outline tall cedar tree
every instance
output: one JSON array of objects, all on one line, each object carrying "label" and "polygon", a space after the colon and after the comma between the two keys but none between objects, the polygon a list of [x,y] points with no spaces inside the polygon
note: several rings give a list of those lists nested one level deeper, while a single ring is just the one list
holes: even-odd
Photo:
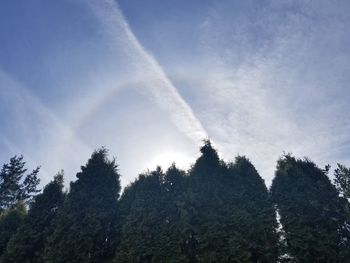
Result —
[{"label": "tall cedar tree", "polygon": [[190,225],[188,243],[197,244],[192,262],[274,262],[277,257],[277,247],[276,220],[272,202],[269,199],[268,192],[264,183],[252,164],[245,157],[238,157],[235,164],[226,164],[220,160],[217,153],[208,140],[201,149],[201,155],[190,172],[190,186],[188,190],[189,225]]},{"label": "tall cedar tree", "polygon": [[276,174],[272,184],[271,190],[272,196],[277,205],[280,216],[280,221],[283,227],[288,248],[288,253],[298,262],[348,262],[349,256],[349,246],[346,241],[349,236],[345,209],[343,200],[339,197],[336,189],[327,176],[327,171],[319,168],[312,162],[307,159],[297,159],[287,154],[278,161]]},{"label": "tall cedar tree", "polygon": [[39,263],[44,262],[43,257],[43,253],[47,238],[53,231],[52,224],[51,224],[57,213],[57,212],[62,206],[64,200],[63,185],[63,172],[54,177],[53,181],[46,185],[42,193],[35,197],[34,201],[30,208],[28,214],[23,223],[17,230],[16,234],[11,239],[7,247],[7,252],[5,256],[6,262],[23,263]]},{"label": "tall cedar tree", "polygon": [[94,152],[86,165],[81,167],[81,171],[77,175],[77,181],[71,183],[70,190],[63,207],[59,212],[54,224],[55,230],[53,234],[49,237],[49,243],[46,249],[45,258],[45,262],[63,262],[67,263],[72,262],[84,262],[88,263],[99,262],[109,262],[114,257],[118,239],[116,231],[117,202],[119,197],[120,189],[120,177],[117,171],[117,166],[114,160],[110,161],[107,157],[107,150],[103,148]]},{"label": "tall cedar tree", "polygon": [[27,204],[29,204],[33,197],[39,192],[41,192],[37,188],[40,182],[37,176],[39,171],[39,167],[35,169],[30,173],[26,174],[27,170],[25,167],[25,163],[23,160],[23,156],[15,156],[11,158],[9,163],[4,164],[0,172],[0,213],[4,210],[8,208],[14,208],[19,201],[23,201]]},{"label": "tall cedar tree", "polygon": [[116,262],[152,262],[161,261],[161,251],[162,246],[158,237],[158,232],[164,218],[163,202],[161,184],[163,173],[159,167],[157,170],[148,174],[142,175],[139,176],[138,180],[127,189],[123,198],[123,211],[126,217],[122,228],[121,243],[116,255]]},{"label": "tall cedar tree", "polygon": [[[278,244],[277,225],[275,209],[264,182],[251,162],[246,157],[238,156],[233,164],[230,164],[228,168],[228,175],[224,180],[225,191],[223,191],[223,202],[222,213],[227,214],[226,218],[228,221],[224,224],[228,227],[226,232],[229,239],[229,243],[238,245],[237,247],[233,245],[234,250],[229,251],[236,262],[276,262],[278,255]],[[242,257],[237,257],[240,253]]]},{"label": "tall cedar tree", "polygon": [[7,262],[5,258],[6,250],[9,241],[16,232],[19,226],[20,226],[24,219],[26,215],[26,208],[23,202],[18,202],[16,206],[16,207],[5,210],[0,216],[0,262],[3,263]]},{"label": "tall cedar tree", "polygon": [[220,196],[221,187],[220,180],[226,170],[225,165],[221,162],[217,153],[209,141],[205,141],[205,143],[200,150],[202,155],[197,160],[192,168],[189,172],[189,179],[188,188],[186,192],[186,207],[184,208],[187,216],[184,218],[186,239],[185,240],[185,250],[191,262],[212,262],[215,260],[224,262],[222,256],[220,248],[223,244],[220,233],[223,228],[221,217],[218,210],[222,203]]},{"label": "tall cedar tree", "polygon": [[121,243],[117,252],[115,262],[187,262],[182,252],[181,239],[181,230],[179,226],[179,215],[176,201],[177,202],[182,190],[181,186],[183,182],[183,173],[173,165],[165,174],[159,167],[154,171],[139,176],[138,180],[126,188],[121,200],[121,210],[123,226],[121,233]]},{"label": "tall cedar tree", "polygon": [[166,219],[161,232],[163,240],[166,240],[167,246],[172,252],[172,253],[167,252],[167,262],[177,263],[178,262],[191,262],[191,253],[189,253],[190,244],[188,244],[187,231],[187,222],[186,199],[186,191],[188,183],[188,176],[186,176],[185,172],[176,168],[175,163],[166,171],[163,183],[163,197],[165,200]]}]

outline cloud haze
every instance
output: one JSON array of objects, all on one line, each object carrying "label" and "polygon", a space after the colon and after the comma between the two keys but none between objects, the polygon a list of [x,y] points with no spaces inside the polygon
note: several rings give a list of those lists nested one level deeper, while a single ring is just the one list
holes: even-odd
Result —
[{"label": "cloud haze", "polygon": [[13,154],[24,154],[31,166],[41,164],[44,169],[43,179],[46,183],[55,172],[64,168],[70,181],[94,148],[104,145],[117,157],[124,185],[145,169],[154,167],[158,161],[166,167],[172,158],[186,167],[198,154],[198,147],[202,138],[207,136],[212,139],[225,159],[231,159],[238,154],[245,154],[252,160],[268,184],[272,179],[276,160],[285,151],[301,156],[309,156],[321,165],[338,161],[350,165],[350,132],[349,103],[350,35],[347,30],[350,25],[350,4],[346,1],[284,1],[267,0],[261,1],[167,1],[153,0],[141,3],[135,0],[106,1],[89,1],[85,0],[63,1],[48,5],[42,0],[30,2],[0,3],[0,14],[0,106],[4,124],[0,129],[1,160],[5,161]]}]

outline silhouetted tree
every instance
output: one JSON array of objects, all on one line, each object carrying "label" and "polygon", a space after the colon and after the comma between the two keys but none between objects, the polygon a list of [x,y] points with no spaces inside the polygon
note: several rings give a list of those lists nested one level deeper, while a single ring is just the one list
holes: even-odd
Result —
[{"label": "silhouetted tree", "polygon": [[218,211],[222,201],[220,197],[221,186],[220,179],[225,172],[225,165],[221,162],[217,153],[210,141],[205,141],[203,146],[200,148],[201,154],[189,172],[189,178],[188,189],[186,189],[185,210],[183,221],[186,227],[184,230],[185,237],[184,246],[187,256],[191,262],[212,262],[215,258],[219,261],[222,260],[220,250],[220,245],[223,245],[223,241],[220,236],[220,226],[222,222],[222,218]]},{"label": "silhouetted tree", "polygon": [[346,262],[348,248],[348,232],[346,215],[343,202],[338,196],[338,192],[327,176],[326,171],[319,168],[312,162],[307,159],[296,159],[290,155],[286,155],[278,161],[276,174],[271,189],[272,196],[277,205],[287,244],[289,253],[298,262]]},{"label": "silhouetted tree", "polygon": [[163,182],[165,176],[162,170],[158,167],[155,171],[140,175],[138,179],[126,189],[121,202],[124,216],[124,220],[121,235],[121,243],[117,252],[116,258],[116,262],[168,262],[173,258],[177,258],[177,248],[171,245],[171,236],[165,235],[170,226],[170,220],[167,208],[170,200],[165,199],[166,194]]},{"label": "silhouetted tree", "polygon": [[37,189],[40,182],[37,176],[39,171],[39,167],[35,169],[30,173],[26,174],[27,170],[25,167],[25,163],[23,160],[23,156],[15,156],[11,158],[9,163],[4,164],[0,172],[0,212],[8,208],[13,208],[19,201],[23,201],[27,204],[29,204],[33,197],[39,192],[41,191]]},{"label": "silhouetted tree", "polygon": [[335,177],[334,182],[339,192],[346,198],[350,199],[350,168],[345,167],[344,165],[338,164],[337,170],[336,168],[334,173]]},{"label": "silhouetted tree", "polygon": [[35,197],[34,201],[31,206],[27,216],[24,220],[23,224],[18,228],[16,234],[12,237],[7,246],[6,262],[26,263],[35,263],[44,262],[43,257],[43,253],[47,237],[53,232],[52,221],[56,216],[58,209],[60,209],[64,201],[63,184],[63,173],[59,173],[54,178],[54,180],[45,186],[43,192]]},{"label": "silhouetted tree", "polygon": [[6,262],[5,258],[4,260],[4,255],[6,252],[7,245],[12,236],[16,233],[18,227],[20,226],[24,219],[26,215],[26,208],[23,202],[18,202],[16,206],[12,208],[9,208],[3,212],[0,216],[0,262]]},{"label": "silhouetted tree", "polygon": [[119,197],[120,187],[119,175],[117,171],[117,166],[114,159],[111,161],[107,159],[107,153],[106,149],[101,149],[94,152],[86,165],[81,167],[81,171],[77,175],[78,180],[70,184],[70,190],[63,207],[59,212],[54,224],[55,230],[48,240],[48,246],[46,249],[45,262],[107,262],[113,258],[117,244],[118,238],[116,231],[117,201]]},{"label": "silhouetted tree", "polygon": [[276,232],[277,225],[275,212],[266,187],[263,181],[251,163],[244,157],[237,157],[235,164],[227,164],[220,160],[218,154],[208,140],[201,149],[202,154],[196,162],[190,172],[190,181],[187,198],[187,205],[189,237],[188,243],[196,243],[196,249],[194,261],[205,262],[273,262],[278,258],[277,244],[278,238]]},{"label": "silhouetted tree", "polygon": [[[14,157],[0,170],[0,191],[1,203],[0,224],[0,263],[27,263],[130,262],[139,263],[167,262],[171,263],[230,262],[251,262],[255,263],[284,262],[347,262],[350,257],[350,213],[348,181],[349,169],[341,165],[335,170],[335,185],[332,185],[327,175],[330,166],[323,170],[307,159],[302,160],[286,155],[278,161],[276,174],[269,193],[262,179],[253,165],[246,157],[238,156],[233,163],[226,163],[221,159],[210,141],[205,141],[200,150],[201,154],[189,171],[180,171],[174,164],[164,173],[161,168],[140,175],[137,180],[128,186],[119,201],[120,181],[115,160],[109,160],[105,148],[95,151],[77,175],[77,180],[71,183],[69,193],[63,193],[63,175],[59,174],[46,186],[41,194],[37,195],[38,175],[39,168],[27,175],[23,157]],[[30,203],[28,215],[24,201]],[[281,224],[276,223],[278,214]]]},{"label": "silhouetted tree", "polygon": [[190,244],[191,240],[188,237],[187,216],[186,205],[187,201],[186,197],[188,186],[188,177],[184,171],[180,170],[174,164],[166,171],[163,182],[163,190],[164,208],[166,216],[161,233],[162,239],[166,241],[168,250],[167,255],[168,262],[191,262],[192,255],[190,250],[194,250],[196,244]]},{"label": "silhouetted tree", "polygon": [[[251,162],[245,157],[237,156],[234,164],[229,165],[229,171],[228,176],[224,182],[225,190],[223,197],[223,213],[226,213],[228,221],[225,224],[229,227],[226,232],[230,243],[238,245],[236,253],[231,253],[233,258],[237,258],[236,262],[276,262],[278,255],[278,240],[276,214],[275,209],[264,182]],[[241,258],[236,256],[241,254]]]}]

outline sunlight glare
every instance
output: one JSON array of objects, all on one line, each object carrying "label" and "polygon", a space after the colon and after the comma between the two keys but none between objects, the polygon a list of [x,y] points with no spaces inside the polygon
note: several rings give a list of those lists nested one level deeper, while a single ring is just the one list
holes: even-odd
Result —
[{"label": "sunlight glare", "polygon": [[148,169],[154,169],[158,166],[159,166],[164,170],[165,170],[170,167],[173,163],[175,163],[177,167],[181,169],[188,168],[194,161],[194,159],[179,152],[164,152],[162,153],[157,155],[151,160],[147,166]]}]

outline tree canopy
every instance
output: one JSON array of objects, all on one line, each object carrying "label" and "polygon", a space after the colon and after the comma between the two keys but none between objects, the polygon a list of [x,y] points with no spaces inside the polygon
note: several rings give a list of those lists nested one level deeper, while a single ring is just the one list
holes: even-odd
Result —
[{"label": "tree canopy", "polygon": [[107,150],[103,148],[94,151],[87,162],[76,175],[76,180],[70,183],[70,189],[63,192],[63,173],[59,173],[38,193],[38,168],[28,174],[22,156],[12,158],[9,163],[4,165],[0,173],[1,206],[0,215],[0,262],[13,263],[68,263],[85,262],[89,263],[140,262],[198,263],[203,262],[335,262],[346,263],[350,257],[350,230],[349,169],[340,164],[335,171],[333,185],[328,176],[330,168],[321,169],[309,159],[300,159],[288,154],[278,160],[275,177],[269,190],[251,161],[246,156],[237,156],[232,163],[222,160],[210,141],[204,141],[199,158],[187,171],[179,170],[174,163],[166,171],[160,168],[140,174],[137,179],[126,187],[121,195],[120,176],[115,159],[109,159]]},{"label": "tree canopy", "polygon": [[15,207],[19,201],[23,201],[27,204],[29,204],[34,196],[41,191],[37,189],[40,182],[38,175],[40,167],[38,167],[31,172],[32,173],[27,173],[27,169],[25,168],[25,164],[26,164],[23,160],[23,156],[15,156],[10,159],[10,162],[3,165],[0,174],[0,212],[6,209]]},{"label": "tree canopy", "polygon": [[320,169],[311,161],[307,159],[298,159],[290,155],[284,155],[278,162],[276,174],[271,187],[271,193],[280,215],[280,221],[283,227],[289,254],[299,262],[345,262],[349,255],[349,222],[345,204],[343,199],[339,198],[339,193],[336,188],[331,182],[327,175],[329,169]]}]

